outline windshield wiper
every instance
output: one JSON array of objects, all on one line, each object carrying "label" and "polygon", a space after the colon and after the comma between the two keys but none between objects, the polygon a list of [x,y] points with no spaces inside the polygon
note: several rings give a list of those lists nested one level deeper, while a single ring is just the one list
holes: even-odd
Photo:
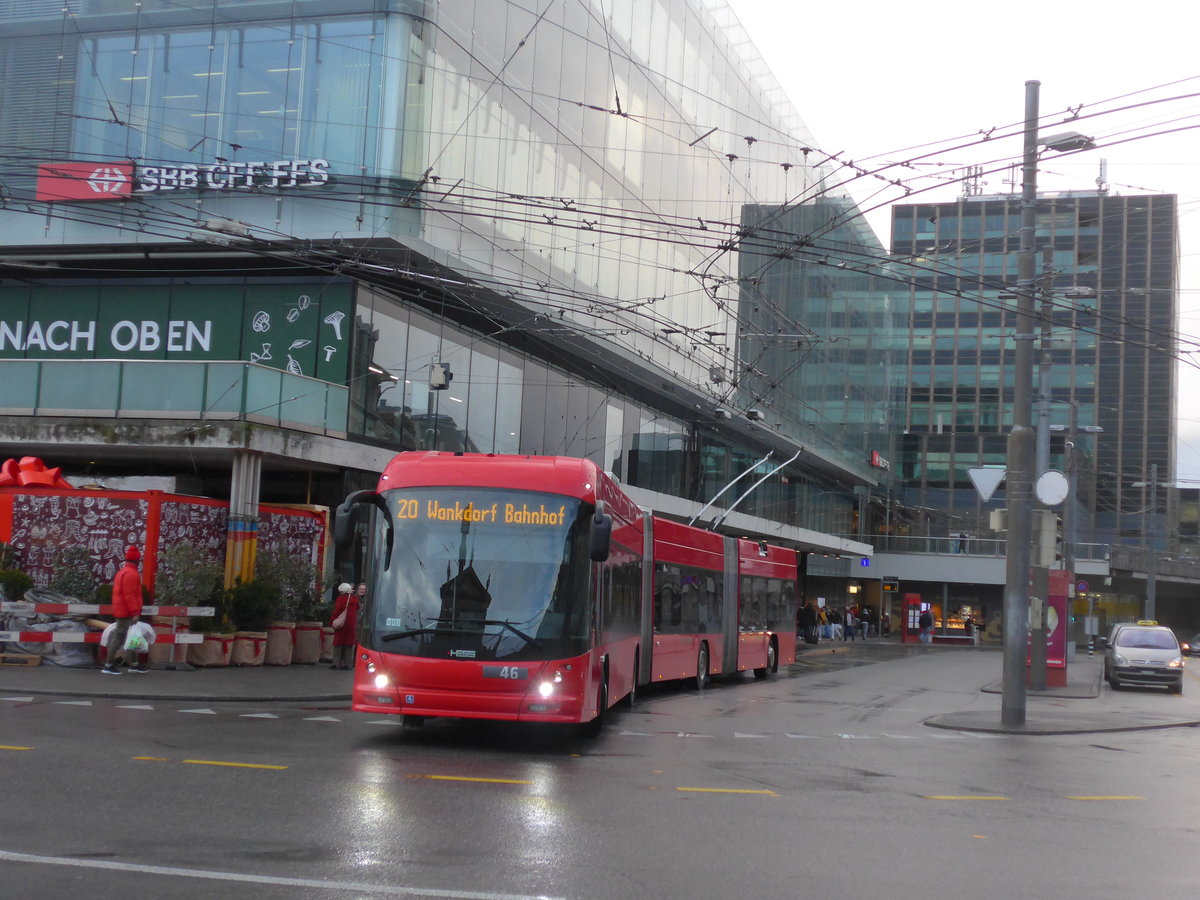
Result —
[{"label": "windshield wiper", "polygon": [[421,634],[445,633],[447,630],[443,628],[427,627],[423,627],[404,631],[385,634],[380,637],[381,641],[387,642]]},{"label": "windshield wiper", "polygon": [[482,624],[500,626],[507,629],[521,638],[528,644],[540,649],[543,643],[538,639],[530,636],[507,621],[503,620],[488,620],[484,619]]}]

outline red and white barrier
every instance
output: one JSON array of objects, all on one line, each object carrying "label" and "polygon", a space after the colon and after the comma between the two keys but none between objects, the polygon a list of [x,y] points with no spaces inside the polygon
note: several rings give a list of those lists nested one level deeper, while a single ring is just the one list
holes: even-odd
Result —
[{"label": "red and white barrier", "polygon": [[[101,631],[79,632],[17,631],[0,631],[0,644],[9,642],[28,643],[78,643],[99,644],[102,636]],[[203,642],[205,636],[201,633],[179,632],[174,634],[168,633],[158,633],[155,638],[155,643],[194,644]]]},{"label": "red and white barrier", "polygon": [[[0,601],[0,613],[23,614],[74,615],[115,615],[112,604],[38,603],[19,601]],[[201,607],[144,605],[141,613],[143,617],[156,616],[179,617],[210,617],[215,615],[215,607]]]}]

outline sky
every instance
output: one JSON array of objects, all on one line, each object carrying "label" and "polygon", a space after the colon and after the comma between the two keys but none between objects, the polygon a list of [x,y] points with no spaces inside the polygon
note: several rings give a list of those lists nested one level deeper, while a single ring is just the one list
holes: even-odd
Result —
[{"label": "sky", "polygon": [[[775,0],[727,0],[822,149],[852,160],[902,160],[936,149],[926,184],[936,184],[957,168],[981,159],[946,146],[910,149],[1021,124],[1025,115],[1025,81],[1040,80],[1041,135],[1076,129],[1097,139],[1098,149],[1069,156],[1044,155],[1039,166],[1038,191],[1095,190],[1101,160],[1106,160],[1109,192],[1177,194],[1180,214],[1180,335],[1184,339],[1200,340],[1200,65],[1195,56],[1195,32],[1181,18],[1178,0],[1144,0],[1134,5],[1101,0],[1086,5],[1057,0],[995,4],[933,1],[914,6],[889,0],[861,0],[849,6]],[[1176,480],[1182,487],[1200,484],[1200,352],[1179,364]],[[884,208],[866,216],[886,248],[891,214]],[[949,184],[905,202],[954,200],[962,187]],[[999,173],[985,178],[983,194],[1019,192]],[[1022,155],[1020,136],[997,144],[991,158]],[[863,206],[868,188],[851,186],[850,192]],[[1068,122],[1069,110],[1082,105],[1079,118]],[[1138,105],[1137,109],[1110,113],[1115,107]]]}]

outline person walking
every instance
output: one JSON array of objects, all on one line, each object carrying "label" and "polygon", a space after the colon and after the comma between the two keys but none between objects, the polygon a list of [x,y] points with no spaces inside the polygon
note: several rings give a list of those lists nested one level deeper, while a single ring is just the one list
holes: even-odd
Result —
[{"label": "person walking", "polygon": [[338,596],[335,601],[331,622],[334,632],[333,641],[334,659],[330,668],[336,670],[350,670],[353,666],[353,658],[356,645],[356,622],[361,596],[365,594],[365,584],[359,585],[359,592],[349,583],[342,583],[338,589]]},{"label": "person walking", "polygon": [[847,639],[852,642],[855,640],[855,633],[857,624],[851,608],[847,607],[844,611],[843,624],[843,635],[842,639],[844,643]]},{"label": "person walking", "polygon": [[139,662],[136,655],[124,649],[130,626],[138,620],[143,608],[142,586],[138,566],[142,556],[137,547],[130,545],[125,552],[125,563],[114,577],[112,584],[112,599],[113,613],[116,619],[115,626],[106,645],[106,660],[101,674],[112,675],[123,674],[118,665],[118,654],[131,663],[129,671],[140,674],[147,672],[149,668]]},{"label": "person walking", "polygon": [[932,643],[932,630],[934,621],[932,613],[930,609],[926,608],[920,614],[918,619],[919,631],[919,640],[923,643]]}]

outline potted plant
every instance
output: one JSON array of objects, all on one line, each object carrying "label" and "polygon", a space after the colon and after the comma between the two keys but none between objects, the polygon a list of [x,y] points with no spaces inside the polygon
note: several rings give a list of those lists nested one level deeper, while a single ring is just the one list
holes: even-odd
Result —
[{"label": "potted plant", "polygon": [[[260,554],[256,562],[257,580],[270,584],[277,595],[272,623],[268,625],[265,663],[269,665],[287,665],[295,661],[316,662],[315,658],[309,659],[314,636],[310,634],[312,627],[306,616],[310,615],[317,589],[317,571],[311,562],[288,554],[280,549],[272,548]],[[296,660],[297,640],[304,638],[300,661]],[[305,624],[303,631],[299,628],[302,620]],[[319,653],[319,637],[315,643]]]},{"label": "potted plant", "polygon": [[180,645],[151,649],[152,661],[186,662],[201,666],[226,665],[233,640],[217,636],[224,614],[224,593],[221,586],[223,571],[221,565],[207,552],[193,544],[179,542],[169,546],[160,554],[156,584],[158,604],[176,606],[213,606],[215,615],[208,617],[184,618],[181,622],[176,618],[157,617],[156,630],[170,629],[176,633],[192,630],[213,635],[199,644]]},{"label": "potted plant", "polygon": [[274,586],[260,580],[256,579],[246,582],[239,582],[229,592],[229,613],[236,629],[232,648],[231,665],[262,665],[265,658],[267,635],[266,629],[273,618],[273,614],[278,602],[278,593]]}]

